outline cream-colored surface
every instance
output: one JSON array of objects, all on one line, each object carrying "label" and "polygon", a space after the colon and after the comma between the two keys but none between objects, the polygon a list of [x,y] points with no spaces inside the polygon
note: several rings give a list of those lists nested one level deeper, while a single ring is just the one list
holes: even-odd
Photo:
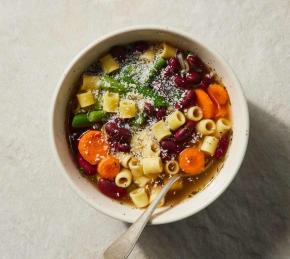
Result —
[{"label": "cream-colored surface", "polygon": [[95,39],[113,30],[140,24],[156,24],[176,27],[212,46],[226,58],[242,83],[249,105],[251,117],[251,130],[249,147],[243,164],[236,178],[227,191],[208,208],[185,220],[167,225],[147,227],[130,258],[146,259],[205,258],[289,258],[290,251],[289,230],[290,201],[289,188],[290,141],[289,84],[289,50],[290,46],[289,25],[289,1],[274,0],[260,1],[167,1],[147,0],[123,1],[119,0],[65,1],[47,1],[0,1],[0,35],[1,57],[0,61],[1,95],[0,159],[1,163],[0,180],[0,252],[1,258],[18,259],[42,258],[47,259],[81,258],[93,259],[122,232],[127,229],[128,225],[104,215],[91,207],[76,195],[62,175],[50,148],[48,118],[52,95],[63,71],[76,54]]}]

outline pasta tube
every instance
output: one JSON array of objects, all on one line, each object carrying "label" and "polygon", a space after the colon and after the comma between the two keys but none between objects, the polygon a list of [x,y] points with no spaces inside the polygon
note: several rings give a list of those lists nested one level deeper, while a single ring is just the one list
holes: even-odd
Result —
[{"label": "pasta tube", "polygon": [[143,155],[143,157],[152,157],[159,156],[160,154],[160,149],[157,143],[152,142],[154,141],[149,141],[145,146],[142,153]]},{"label": "pasta tube", "polygon": [[136,207],[141,208],[146,207],[149,203],[149,199],[147,194],[144,188],[139,188],[130,192],[129,195],[132,201]]},{"label": "pasta tube", "polygon": [[150,178],[143,176],[139,176],[141,177],[138,177],[134,179],[134,183],[138,185],[140,187],[144,187],[150,180]]},{"label": "pasta tube", "polygon": [[213,156],[217,147],[219,140],[218,138],[211,136],[206,136],[203,141],[202,146],[201,144],[200,150],[206,153],[211,156]]},{"label": "pasta tube", "polygon": [[221,119],[218,119],[216,123],[217,133],[221,135],[222,135],[226,132],[230,130],[232,126],[230,121],[229,120],[224,118],[219,118]]},{"label": "pasta tube", "polygon": [[116,175],[115,180],[115,184],[120,187],[125,188],[127,188],[132,182],[132,175],[130,171],[130,170],[124,168]]},{"label": "pasta tube", "polygon": [[155,137],[159,142],[166,137],[170,136],[171,134],[171,133],[167,126],[163,120],[161,120],[154,124],[153,124],[152,128],[152,132]]},{"label": "pasta tube", "polygon": [[174,112],[169,115],[168,115],[166,120],[168,124],[170,129],[172,130],[176,130],[177,129],[184,124],[186,120],[185,117],[182,112],[178,111],[174,111]]},{"label": "pasta tube", "polygon": [[202,119],[203,115],[202,109],[201,108],[197,106],[193,106],[188,109],[186,113],[186,117],[190,120],[194,121],[198,121]]},{"label": "pasta tube", "polygon": [[216,125],[214,121],[210,119],[204,119],[197,123],[196,127],[197,131],[203,135],[207,136],[208,135],[213,135],[216,131]]},{"label": "pasta tube", "polygon": [[130,169],[133,176],[135,178],[139,177],[143,175],[143,169],[142,165],[139,160],[135,157],[131,158],[128,164],[129,165],[129,169]]},{"label": "pasta tube", "polygon": [[145,175],[150,174],[157,174],[162,172],[163,170],[162,162],[160,157],[151,157],[147,158],[143,158],[142,162],[143,166],[143,171]]},{"label": "pasta tube", "polygon": [[179,171],[179,166],[178,162],[174,160],[169,160],[171,161],[166,161],[164,169],[166,173],[173,175],[178,173]]}]

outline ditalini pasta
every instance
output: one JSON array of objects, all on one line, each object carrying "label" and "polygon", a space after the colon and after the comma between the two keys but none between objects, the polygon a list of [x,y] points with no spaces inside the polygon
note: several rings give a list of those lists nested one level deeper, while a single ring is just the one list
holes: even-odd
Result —
[{"label": "ditalini pasta", "polygon": [[216,170],[223,161],[231,141],[233,131],[230,108],[230,97],[224,84],[217,78],[223,78],[214,73],[214,68],[209,68],[193,50],[181,49],[166,42],[148,42],[140,41],[112,47],[88,67],[78,80],[79,84],[75,95],[69,100],[67,116],[67,138],[79,170],[103,194],[124,204],[130,204],[137,208],[143,208],[149,205],[172,176],[180,173],[184,176],[174,183],[159,205],[170,206],[201,190],[216,176]]},{"label": "ditalini pasta", "polygon": [[106,112],[117,112],[119,103],[119,95],[118,93],[106,92],[103,97],[103,110]]},{"label": "ditalini pasta", "polygon": [[197,106],[192,106],[194,107],[190,107],[186,112],[186,116],[189,120],[196,121],[200,121],[202,119],[203,115],[202,109],[201,108]]},{"label": "ditalini pasta", "polygon": [[168,116],[166,120],[171,130],[175,130],[182,126],[185,122],[186,121],[185,117],[183,113],[179,111],[175,111]]},{"label": "ditalini pasta", "polygon": [[149,199],[147,194],[144,188],[139,188],[134,190],[129,193],[130,197],[134,204],[137,208],[141,208],[146,207],[149,203]]},{"label": "ditalini pasta", "polygon": [[199,122],[198,123],[196,126],[197,131],[203,135],[207,136],[208,135],[213,135],[216,131],[216,125],[214,121],[210,119],[204,119]]},{"label": "ditalini pasta", "polygon": [[231,123],[228,119],[222,118],[221,118],[217,120],[216,125],[217,133],[221,135],[223,135],[223,134],[231,129]]},{"label": "ditalini pasta", "polygon": [[143,158],[142,162],[143,166],[143,171],[145,175],[150,174],[157,174],[161,173],[163,169],[162,165],[162,161],[161,161],[160,157],[151,157],[147,158]]},{"label": "ditalini pasta", "polygon": [[213,136],[206,136],[203,141],[201,146],[200,150],[211,156],[213,156],[216,150],[219,140],[219,139]]},{"label": "ditalini pasta", "polygon": [[127,188],[132,182],[132,175],[130,171],[131,170],[129,170],[125,168],[121,170],[116,176],[115,181],[116,185],[120,187]]},{"label": "ditalini pasta", "polygon": [[171,133],[168,127],[164,121],[162,120],[161,120],[157,122],[152,126],[152,132],[155,137],[158,141],[160,141],[165,138],[171,135]]},{"label": "ditalini pasta", "polygon": [[131,100],[121,100],[120,103],[119,110],[120,114],[120,118],[132,118],[136,116],[137,110],[135,102]]},{"label": "ditalini pasta", "polygon": [[165,162],[165,166],[164,169],[166,173],[173,175],[178,173],[180,168],[179,169],[179,165],[177,161],[173,160],[170,160]]}]

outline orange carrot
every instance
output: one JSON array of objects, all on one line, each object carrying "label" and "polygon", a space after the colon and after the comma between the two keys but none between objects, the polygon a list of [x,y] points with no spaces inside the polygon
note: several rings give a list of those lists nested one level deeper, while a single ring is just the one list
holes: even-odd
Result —
[{"label": "orange carrot", "polygon": [[218,84],[212,84],[208,87],[207,91],[209,95],[214,101],[220,105],[226,105],[229,100],[228,94],[225,88],[222,86]]},{"label": "orange carrot", "polygon": [[205,158],[204,153],[197,148],[193,147],[189,148],[187,148],[182,151],[179,156],[179,165],[182,171],[189,174],[197,174],[201,173],[204,169],[205,163]]},{"label": "orange carrot", "polygon": [[120,170],[120,165],[118,159],[115,158],[115,157],[108,155],[108,156],[102,159],[98,165],[97,170],[99,174],[101,177],[106,179],[113,180]]},{"label": "orange carrot", "polygon": [[197,103],[201,108],[203,112],[203,117],[207,119],[213,118],[215,113],[215,106],[213,102],[210,98],[206,92],[200,89],[196,89],[195,91],[197,98]]},{"label": "orange carrot", "polygon": [[226,118],[228,115],[228,110],[227,106],[223,105],[224,106],[217,105],[217,111],[215,115],[215,118]]},{"label": "orange carrot", "polygon": [[107,155],[108,151],[108,146],[104,139],[103,138],[102,133],[99,131],[93,130],[89,130],[82,135],[79,141],[78,148],[79,151],[82,157],[88,162],[93,165],[96,165],[100,160],[102,158]]}]

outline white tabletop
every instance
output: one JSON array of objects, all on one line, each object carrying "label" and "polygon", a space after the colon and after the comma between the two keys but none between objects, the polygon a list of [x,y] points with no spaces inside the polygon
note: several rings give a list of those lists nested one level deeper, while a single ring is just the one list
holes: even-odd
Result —
[{"label": "white tabletop", "polygon": [[290,1],[282,1],[208,1],[140,0],[50,1],[14,1],[0,2],[0,80],[1,84],[0,105],[1,126],[0,145],[0,258],[94,258],[124,230],[129,226],[101,214],[82,201],[71,189],[63,177],[53,157],[49,140],[49,113],[53,91],[65,67],[80,50],[97,38],[111,31],[133,25],[155,25],[170,26],[184,31],[203,41],[223,55],[233,68],[242,84],[249,103],[251,123],[250,140],[245,160],[237,177],[225,193],[209,207],[196,215],[182,221],[167,225],[147,227],[130,258],[290,258],[290,252],[290,59]]}]

